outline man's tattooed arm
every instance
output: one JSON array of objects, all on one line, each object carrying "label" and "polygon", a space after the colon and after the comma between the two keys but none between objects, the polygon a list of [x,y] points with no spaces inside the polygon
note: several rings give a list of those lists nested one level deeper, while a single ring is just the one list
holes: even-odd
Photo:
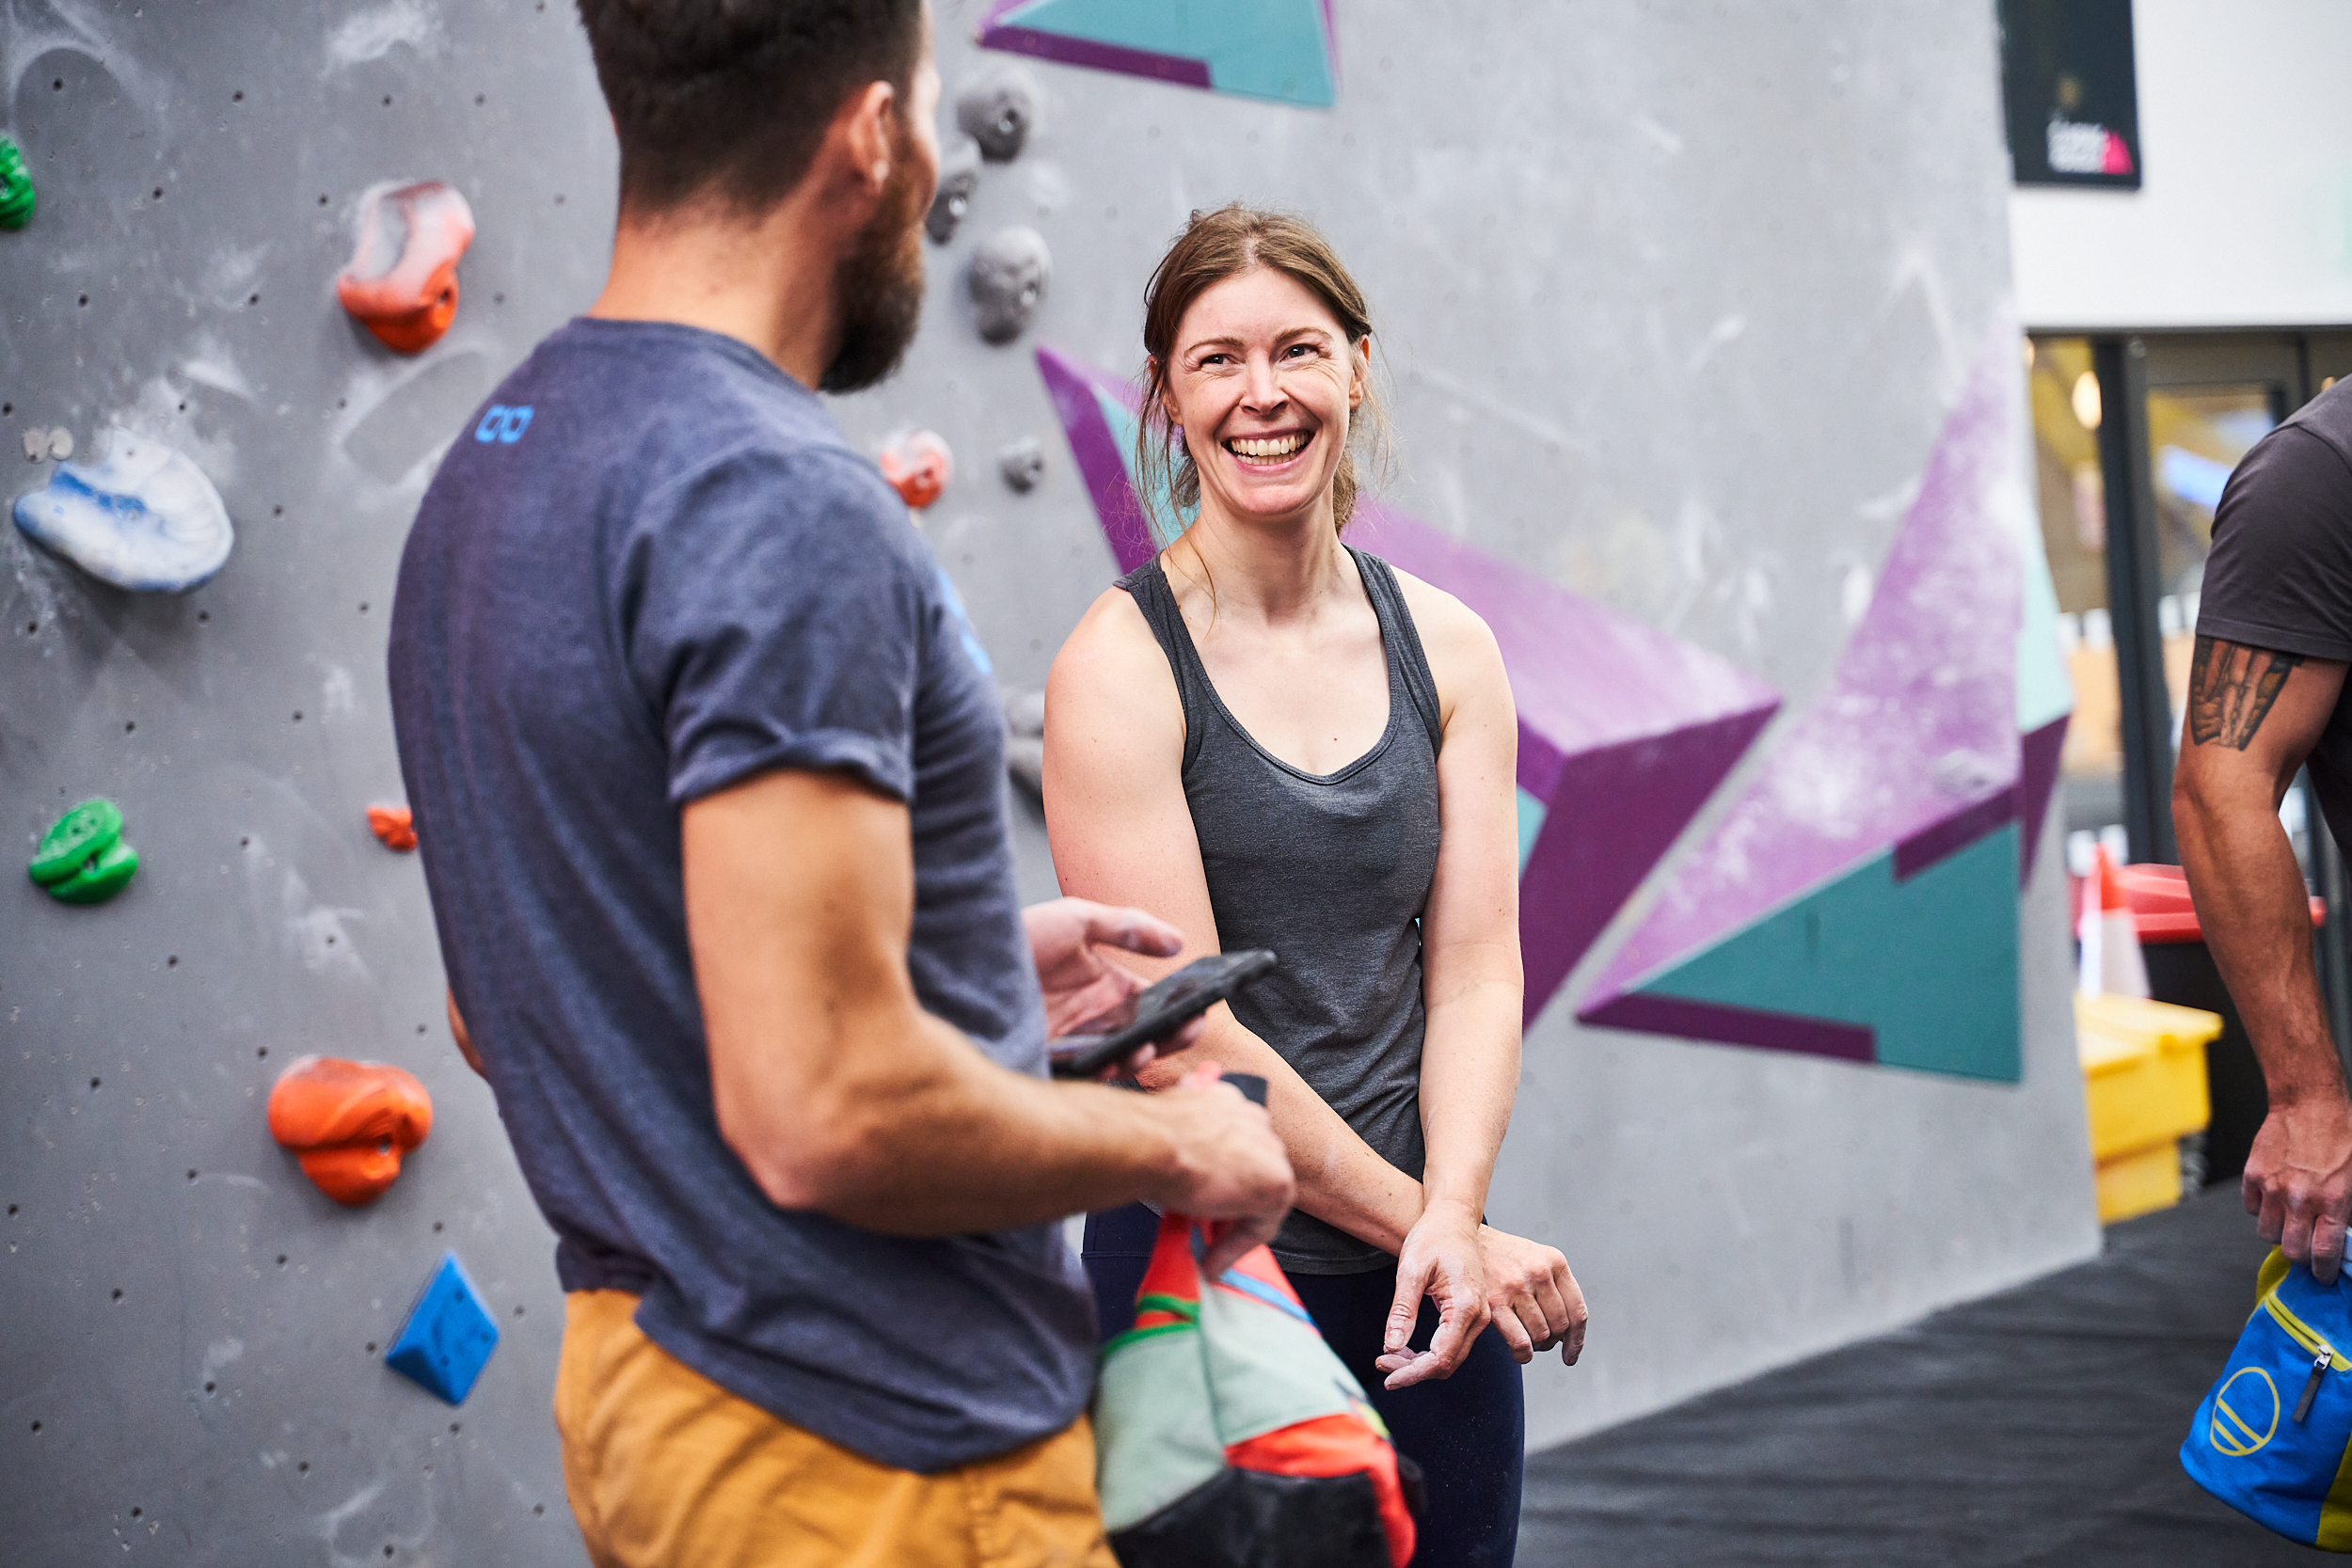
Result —
[{"label": "man's tattooed arm", "polygon": [[2201,635],[2196,637],[2190,679],[2187,721],[2191,738],[2197,745],[2218,743],[2244,752],[2268,714],[2290,673],[2302,662],[2305,656],[2247,646]]}]

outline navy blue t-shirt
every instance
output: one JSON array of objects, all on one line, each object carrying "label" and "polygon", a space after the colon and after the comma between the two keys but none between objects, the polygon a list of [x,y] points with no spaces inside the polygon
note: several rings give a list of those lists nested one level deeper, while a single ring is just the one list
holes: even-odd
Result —
[{"label": "navy blue t-shirt", "polygon": [[1001,714],[977,640],[903,503],[805,389],[741,341],[683,325],[578,319],[547,339],[460,435],[425,498],[401,562],[389,669],[400,752],[452,988],[485,1064],[525,1177],[554,1230],[563,1286],[640,1292],[636,1323],[676,1358],[783,1418],[889,1465],[929,1472],[1010,1449],[1069,1424],[1089,1395],[1093,1334],[1085,1281],[1057,1226],[927,1241],[887,1237],[771,1203],[719,1132],[683,909],[679,809],[771,768],[841,769],[911,808],[916,899],[908,963],[921,1003],[1008,1069],[1044,1072],[1044,1022],[1003,824]]}]

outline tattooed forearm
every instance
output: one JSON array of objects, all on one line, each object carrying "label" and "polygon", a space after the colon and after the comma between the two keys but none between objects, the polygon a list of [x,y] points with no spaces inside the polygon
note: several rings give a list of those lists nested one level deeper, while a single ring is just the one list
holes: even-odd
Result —
[{"label": "tattooed forearm", "polygon": [[2195,640],[2186,718],[2192,740],[2198,744],[2219,744],[2245,751],[2272,707],[2290,673],[2303,661],[2303,656],[2251,647],[2201,635]]}]

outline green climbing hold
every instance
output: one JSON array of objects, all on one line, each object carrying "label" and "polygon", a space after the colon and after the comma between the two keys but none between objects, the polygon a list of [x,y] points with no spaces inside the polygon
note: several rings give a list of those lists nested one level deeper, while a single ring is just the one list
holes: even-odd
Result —
[{"label": "green climbing hold", "polygon": [[120,890],[138,867],[137,852],[120,840],[124,824],[121,812],[112,801],[95,798],[72,808],[45,833],[28,865],[29,877],[61,901],[79,904],[100,903]]},{"label": "green climbing hold", "polygon": [[21,150],[12,139],[0,135],[0,230],[15,230],[23,229],[32,218],[36,205],[36,191]]},{"label": "green climbing hold", "polygon": [[44,835],[28,867],[33,881],[45,885],[61,881],[80,871],[89,860],[114,845],[119,838],[125,822],[119,810],[110,800],[93,799],[70,809]]},{"label": "green climbing hold", "polygon": [[71,904],[96,904],[111,898],[129,882],[139,864],[137,853],[131,846],[118,841],[91,859],[80,871],[61,881],[49,886],[48,891],[55,899]]}]

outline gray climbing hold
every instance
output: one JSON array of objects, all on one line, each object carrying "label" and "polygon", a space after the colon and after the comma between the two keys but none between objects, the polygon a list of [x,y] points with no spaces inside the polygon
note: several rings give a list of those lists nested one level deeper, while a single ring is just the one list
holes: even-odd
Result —
[{"label": "gray climbing hold", "polygon": [[1025,436],[1007,444],[998,452],[998,469],[1004,483],[1017,494],[1027,494],[1041,480],[1045,464],[1045,454],[1041,442],[1034,437]]},{"label": "gray climbing hold", "polygon": [[981,170],[981,151],[977,142],[969,136],[958,136],[943,151],[935,196],[925,223],[928,234],[934,243],[946,245],[952,239],[978,186]]},{"label": "gray climbing hold", "polygon": [[1009,689],[1002,694],[1007,731],[1006,756],[1008,775],[1033,796],[1041,800],[1045,692],[1041,689]]},{"label": "gray climbing hold", "polygon": [[75,449],[74,439],[70,431],[61,426],[51,431],[47,444],[48,456],[60,461],[71,459]]},{"label": "gray climbing hold", "polygon": [[1043,236],[1024,225],[998,230],[982,241],[973,252],[968,277],[970,293],[976,306],[980,335],[991,343],[1006,343],[1018,337],[1033,320],[1050,278],[1050,256]]},{"label": "gray climbing hold", "polygon": [[1035,121],[1038,109],[1038,90],[1034,78],[1025,71],[1010,65],[1000,67],[975,80],[959,92],[955,108],[958,126],[977,142],[983,154],[991,161],[1007,162],[1018,156]]}]

